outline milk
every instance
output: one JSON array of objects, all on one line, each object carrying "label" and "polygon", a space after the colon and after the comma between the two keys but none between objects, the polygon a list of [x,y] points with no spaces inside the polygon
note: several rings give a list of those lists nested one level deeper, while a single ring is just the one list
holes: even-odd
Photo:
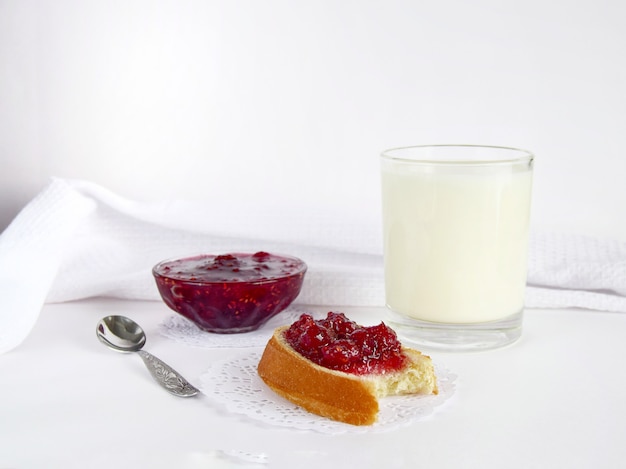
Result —
[{"label": "milk", "polygon": [[386,302],[391,311],[425,321],[443,323],[478,323],[502,319],[522,311],[527,268],[527,252],[532,171],[528,165],[498,165],[461,168],[443,165],[415,165],[406,162],[382,161],[382,189]]}]

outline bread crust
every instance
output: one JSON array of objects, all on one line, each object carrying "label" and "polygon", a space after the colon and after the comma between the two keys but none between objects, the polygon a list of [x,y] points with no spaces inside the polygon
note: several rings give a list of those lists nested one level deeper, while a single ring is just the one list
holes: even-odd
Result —
[{"label": "bread crust", "polygon": [[379,398],[389,395],[414,393],[431,394],[438,393],[431,358],[415,350],[402,348],[409,359],[405,369],[383,375],[357,375],[326,368],[316,364],[293,349],[284,338],[284,332],[289,326],[284,326],[275,330],[265,349],[258,366],[258,374],[273,391],[310,412],[324,417],[354,425],[371,425],[376,421],[379,409]]}]

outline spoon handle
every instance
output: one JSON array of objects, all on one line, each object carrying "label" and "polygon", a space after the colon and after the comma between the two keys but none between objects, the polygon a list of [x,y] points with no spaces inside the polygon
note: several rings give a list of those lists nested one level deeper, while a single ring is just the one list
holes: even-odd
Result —
[{"label": "spoon handle", "polygon": [[177,372],[165,363],[153,355],[143,350],[139,350],[138,353],[143,360],[154,379],[169,392],[177,396],[184,397],[190,397],[196,395],[199,391]]}]

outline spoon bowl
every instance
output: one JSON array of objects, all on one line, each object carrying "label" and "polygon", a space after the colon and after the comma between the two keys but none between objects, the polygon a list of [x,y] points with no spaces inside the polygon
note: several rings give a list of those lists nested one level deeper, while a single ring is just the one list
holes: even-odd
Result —
[{"label": "spoon bowl", "polygon": [[145,331],[135,322],[129,318],[122,316],[107,316],[98,323],[97,332],[97,336],[99,340],[109,347],[117,351],[124,352],[135,352],[141,349],[145,345],[146,339]]},{"label": "spoon bowl", "polygon": [[184,397],[195,396],[200,391],[193,386],[176,371],[156,357],[142,349],[146,341],[146,335],[141,326],[126,316],[112,315],[103,318],[97,323],[96,334],[99,340],[108,347],[119,352],[135,352],[140,355],[154,379],[169,392],[177,396]]}]

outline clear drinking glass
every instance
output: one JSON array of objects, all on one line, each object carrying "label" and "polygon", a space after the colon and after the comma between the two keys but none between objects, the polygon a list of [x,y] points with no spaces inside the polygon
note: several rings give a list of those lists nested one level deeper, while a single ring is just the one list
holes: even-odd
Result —
[{"label": "clear drinking glass", "polygon": [[389,322],[403,339],[425,348],[445,350],[479,350],[505,346],[521,336],[526,277],[531,193],[534,156],[527,151],[503,147],[464,145],[436,145],[397,148],[384,151],[381,156],[382,194],[386,304],[391,316]]}]

